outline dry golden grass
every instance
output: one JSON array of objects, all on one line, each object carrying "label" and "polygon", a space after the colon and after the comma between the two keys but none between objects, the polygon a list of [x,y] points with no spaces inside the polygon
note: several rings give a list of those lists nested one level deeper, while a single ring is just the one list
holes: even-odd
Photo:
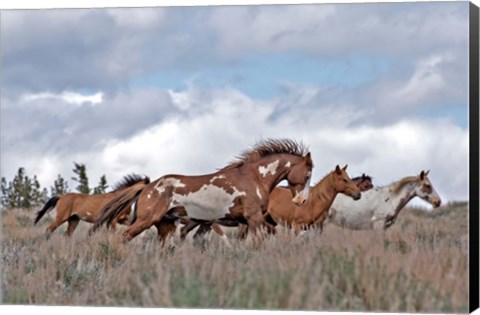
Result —
[{"label": "dry golden grass", "polygon": [[196,245],[191,239],[181,244],[176,236],[166,248],[158,247],[154,230],[148,231],[128,244],[121,243],[121,230],[113,234],[103,230],[91,237],[87,236],[88,224],[82,222],[70,240],[63,235],[66,227],[61,227],[47,240],[44,230],[51,218],[44,218],[37,226],[33,225],[34,211],[11,209],[2,211],[2,284],[4,304],[81,305],[254,309],[381,311],[404,312],[468,312],[468,203],[454,203],[429,213],[406,208],[393,227],[386,231],[351,231],[327,224],[322,235],[312,230],[301,236],[295,236],[291,231],[283,229],[277,235],[268,237],[260,246],[255,247],[248,242],[237,242],[231,237],[233,248],[229,248],[213,233],[205,243]]}]

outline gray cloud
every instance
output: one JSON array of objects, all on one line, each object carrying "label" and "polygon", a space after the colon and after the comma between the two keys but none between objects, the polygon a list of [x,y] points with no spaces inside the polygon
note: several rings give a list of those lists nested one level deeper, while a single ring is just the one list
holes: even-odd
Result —
[{"label": "gray cloud", "polygon": [[[338,164],[349,164],[352,174],[369,172],[382,184],[431,167],[434,180],[449,199],[466,198],[467,169],[455,170],[448,164],[465,165],[468,158],[468,131],[450,122],[446,112],[458,109],[465,113],[467,84],[467,3],[395,4],[233,7],[102,10],[63,10],[2,12],[2,176],[11,177],[18,166],[25,166],[29,172],[38,175],[43,184],[51,184],[58,173],[69,176],[73,160],[87,163],[93,181],[105,173],[111,182],[129,172],[145,173],[153,177],[172,172],[198,174],[209,172],[222,166],[260,137],[297,137],[309,143],[315,155],[317,178]],[[280,93],[266,100],[255,100],[234,88],[199,88],[194,80],[183,90],[174,92],[159,88],[130,88],[131,81],[166,70],[178,69],[194,75],[200,69],[219,68],[237,63],[250,54],[284,53],[298,52],[320,60],[335,60],[357,55],[385,58],[389,68],[377,77],[354,87],[283,82]],[[86,94],[104,93],[102,103],[73,104],[59,97],[25,99],[29,95],[48,92],[57,96],[66,90]]]},{"label": "gray cloud", "polygon": [[88,10],[39,10],[2,12],[3,82],[4,90],[9,95],[18,91],[45,91],[58,92],[70,89],[93,89],[110,90],[125,86],[135,78],[167,69],[181,69],[193,71],[210,66],[222,66],[253,53],[284,52],[297,51],[320,58],[335,58],[357,54],[376,56],[393,56],[400,60],[415,60],[432,52],[442,53],[446,47],[466,47],[468,28],[465,17],[468,11],[467,3],[408,3],[378,4],[344,4],[269,6],[250,6],[191,8],[92,9]]},{"label": "gray cloud", "polygon": [[2,133],[4,141],[3,150],[18,150],[22,152],[34,152],[38,154],[49,152],[57,153],[74,152],[94,149],[108,139],[120,139],[129,137],[140,131],[159,123],[178,111],[172,104],[169,94],[165,91],[150,88],[123,92],[111,95],[105,95],[102,103],[93,105],[90,101],[77,106],[60,99],[45,98],[34,100],[17,99],[13,100],[5,100],[2,110]]},{"label": "gray cloud", "polygon": [[[209,173],[221,167],[262,137],[290,137],[303,140],[311,149],[315,163],[314,180],[318,180],[337,164],[349,164],[349,172],[354,175],[366,172],[374,177],[377,185],[383,185],[407,175],[413,175],[424,169],[431,169],[432,180],[445,200],[468,199],[468,168],[452,168],[451,165],[468,165],[468,131],[442,119],[405,119],[381,126],[363,125],[352,125],[358,114],[346,110],[339,110],[336,106],[319,108],[315,111],[305,111],[300,107],[292,106],[284,108],[284,113],[274,120],[269,119],[278,107],[279,100],[260,101],[251,99],[238,91],[230,89],[219,90],[206,94],[199,93],[193,88],[177,94],[172,100],[171,108],[178,108],[156,123],[145,125],[128,135],[114,137],[110,130],[104,133],[97,129],[84,132],[95,145],[76,151],[75,136],[60,134],[62,144],[72,141],[67,150],[54,152],[47,150],[49,142],[42,138],[37,146],[34,141],[29,143],[32,149],[28,153],[14,146],[3,154],[3,174],[12,175],[18,165],[25,166],[29,172],[38,175],[43,184],[52,183],[58,173],[70,175],[73,161],[86,162],[93,181],[105,173],[110,182],[118,181],[124,174],[132,172],[143,173],[155,178],[168,173],[175,173],[195,175]],[[191,105],[198,109],[195,115],[189,115]],[[309,91],[304,91],[306,101],[310,96]]]},{"label": "gray cloud", "polygon": [[[467,41],[468,26],[465,20],[468,9],[467,5],[460,3],[364,3],[360,4],[339,4],[276,6],[228,7],[212,10],[208,25],[219,36],[218,49],[226,54],[240,55],[248,51],[286,51],[294,49],[330,57],[355,53],[378,55],[385,54],[399,56],[406,54],[410,58],[412,54],[424,53],[433,49],[442,49],[446,46],[464,45]],[[297,23],[290,23],[293,19]]]}]

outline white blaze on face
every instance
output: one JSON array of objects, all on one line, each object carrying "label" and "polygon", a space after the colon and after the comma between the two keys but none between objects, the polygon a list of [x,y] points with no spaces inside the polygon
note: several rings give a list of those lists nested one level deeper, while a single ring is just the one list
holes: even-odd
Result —
[{"label": "white blaze on face", "polygon": [[175,188],[181,187],[185,187],[185,183],[184,185],[179,179],[173,178],[163,178],[155,185],[155,189],[157,190],[159,194],[161,194],[165,191],[165,187],[171,186]]},{"label": "white blaze on face", "polygon": [[291,167],[291,163],[292,162],[288,161],[285,166],[286,168],[290,168]]},{"label": "white blaze on face", "polygon": [[233,187],[233,193],[229,193],[223,188],[210,184],[205,184],[197,191],[188,193],[187,195],[182,195],[173,193],[171,205],[175,204],[184,206],[189,217],[202,220],[212,220],[222,218],[228,213],[230,208],[234,205],[234,201],[237,197],[246,195],[246,193],[240,191]]},{"label": "white blaze on face", "polygon": [[277,160],[273,162],[268,164],[265,168],[265,166],[259,166],[259,168],[258,169],[260,174],[264,177],[265,177],[270,173],[273,175],[275,175],[277,169],[279,164],[279,160]]}]

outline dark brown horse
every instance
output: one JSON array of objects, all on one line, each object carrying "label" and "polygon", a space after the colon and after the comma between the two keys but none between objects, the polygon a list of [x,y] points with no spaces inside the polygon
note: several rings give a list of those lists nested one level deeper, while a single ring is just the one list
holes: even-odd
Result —
[{"label": "dark brown horse", "polygon": [[[74,232],[80,220],[92,223],[99,217],[100,210],[110,201],[121,194],[131,194],[142,189],[146,185],[150,183],[150,178],[133,174],[127,175],[118,183],[113,187],[113,191],[105,194],[96,194],[92,195],[76,193],[68,193],[62,196],[55,196],[48,200],[42,209],[38,211],[34,222],[35,224],[48,212],[54,209],[56,210],[56,218],[52,224],[47,228],[47,232],[51,233],[63,223],[68,221],[68,227],[66,233],[69,237]],[[129,225],[129,213],[124,211],[111,225],[114,230],[116,223]]]},{"label": "dark brown horse", "polygon": [[361,192],[363,192],[371,189],[374,187],[373,184],[372,177],[364,173],[360,176],[352,178],[352,181],[357,185]]},{"label": "dark brown horse", "polygon": [[[287,179],[292,197],[290,201],[301,205],[308,195],[310,177],[313,165],[310,154],[304,145],[288,138],[278,140],[265,140],[260,142],[251,150],[245,152],[236,160],[213,174],[197,176],[171,175],[164,176],[147,185],[139,195],[134,207],[135,213],[134,222],[124,233],[124,238],[126,242],[153,225],[158,229],[158,239],[164,241],[176,228],[176,220],[183,218],[206,221],[225,220],[236,220],[248,224],[249,230],[255,233],[260,226],[266,226],[269,231],[275,233],[275,228],[264,221],[263,215],[267,209],[270,192],[283,180]],[[94,230],[120,213],[118,207],[110,206],[92,228]],[[116,198],[123,203],[128,202],[124,197]]]}]

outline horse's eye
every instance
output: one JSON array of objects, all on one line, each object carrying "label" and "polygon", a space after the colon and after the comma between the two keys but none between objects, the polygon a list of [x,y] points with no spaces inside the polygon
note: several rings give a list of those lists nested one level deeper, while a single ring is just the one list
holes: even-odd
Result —
[{"label": "horse's eye", "polygon": [[345,183],[348,183],[348,180],[347,179],[343,179],[344,184]]}]

